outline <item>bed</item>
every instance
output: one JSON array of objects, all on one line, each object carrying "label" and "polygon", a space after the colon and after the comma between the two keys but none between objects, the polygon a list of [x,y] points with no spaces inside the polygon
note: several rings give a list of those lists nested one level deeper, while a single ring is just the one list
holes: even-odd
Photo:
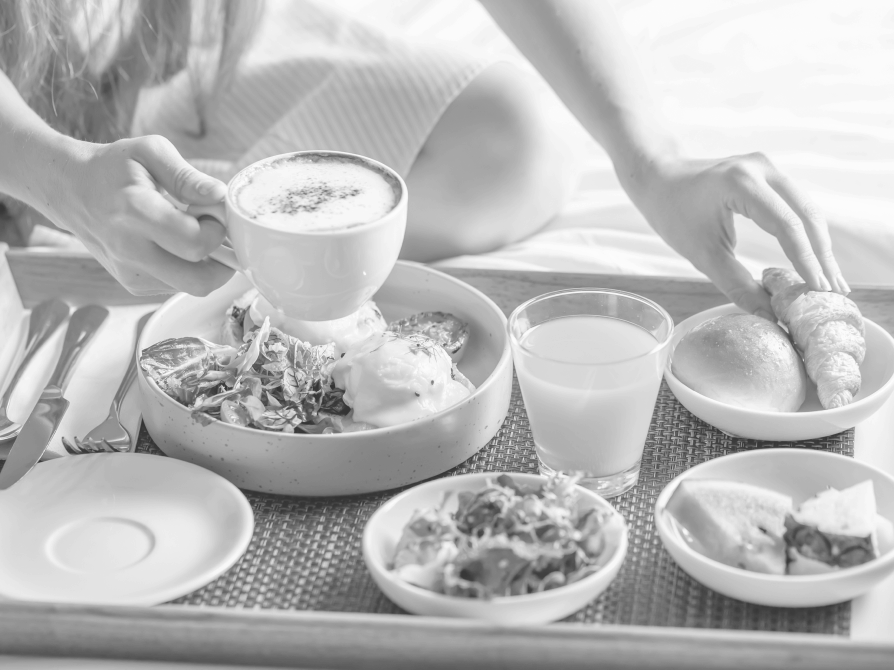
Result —
[{"label": "bed", "polygon": [[[718,157],[760,150],[810,191],[828,219],[836,255],[848,282],[890,286],[894,281],[894,42],[894,7],[883,0],[728,0],[719,3],[714,0],[614,0],[619,19],[653,85],[657,104],[693,154]],[[557,119],[586,149],[587,158],[579,186],[558,217],[529,238],[490,253],[449,259],[439,264],[449,266],[621,273],[674,276],[699,276],[697,270],[663,243],[625,197],[603,152],[568,115],[558,113]],[[454,41],[522,61],[482,8],[472,0],[341,0],[345,8],[416,38]],[[763,267],[787,263],[774,239],[748,220],[737,220],[738,255],[756,276]]]},{"label": "bed", "polygon": [[[894,10],[886,0],[674,0],[614,0],[618,16],[653,87],[656,103],[693,155],[721,157],[761,150],[810,192],[828,220],[836,256],[850,284],[894,285],[894,186]],[[489,253],[443,260],[440,266],[696,277],[701,275],[657,236],[625,196],[604,153],[561,106],[556,104],[555,121],[586,156],[578,187],[558,216],[533,236]],[[475,0],[328,0],[348,13],[408,38],[427,42],[440,40],[489,55],[513,59],[529,67]],[[739,257],[755,276],[766,266],[788,264],[774,238],[742,218],[736,222]],[[264,21],[298,20],[288,0],[269,0]],[[225,150],[219,162],[204,160],[197,166],[226,180],[229,166]],[[151,109],[152,95],[146,95],[144,109]],[[265,57],[276,51],[267,43]]]}]

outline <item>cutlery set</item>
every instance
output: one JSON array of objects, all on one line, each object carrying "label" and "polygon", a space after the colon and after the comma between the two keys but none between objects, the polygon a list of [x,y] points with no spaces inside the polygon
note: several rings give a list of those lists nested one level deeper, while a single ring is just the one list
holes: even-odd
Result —
[{"label": "cutlery set", "polygon": [[[69,316],[69,306],[61,300],[53,299],[39,304],[31,312],[23,357],[0,401],[0,442],[14,440],[0,475],[0,490],[7,489],[28,473],[43,456],[70,404],[65,397],[65,390],[81,355],[105,321],[109,313],[106,308],[94,304],[78,308]],[[59,358],[46,386],[27,420],[20,425],[8,418],[8,406],[18,384],[37,351],[45,344],[67,318],[68,322]],[[81,441],[75,436],[71,442],[63,437],[63,446],[71,455],[101,452],[123,452],[131,449],[132,439],[121,423],[119,417],[120,405],[137,374],[135,358],[131,357],[130,363],[112,402],[108,418],[92,430]],[[149,316],[149,313],[139,320],[136,331],[137,338]]]}]

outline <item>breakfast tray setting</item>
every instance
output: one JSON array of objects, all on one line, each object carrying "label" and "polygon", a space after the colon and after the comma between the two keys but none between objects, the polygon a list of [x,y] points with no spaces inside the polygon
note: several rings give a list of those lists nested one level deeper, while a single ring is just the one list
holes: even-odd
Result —
[{"label": "breakfast tray setting", "polygon": [[[426,667],[639,667],[790,667],[795,668],[890,667],[894,647],[851,640],[851,604],[799,609],[754,606],[722,596],[687,576],[664,549],[652,521],[656,498],[667,483],[692,466],[729,453],[781,446],[806,448],[854,456],[854,429],[807,443],[767,443],[730,437],[688,413],[663,382],[655,408],[636,487],[610,501],[628,523],[629,550],[621,571],[608,589],[587,607],[561,622],[547,626],[508,627],[472,621],[417,617],[403,612],[378,589],[364,564],[360,543],[364,525],[376,509],[402,489],[365,495],[323,498],[301,498],[244,491],[255,518],[254,534],[243,557],[212,583],[166,605],[150,608],[0,603],[0,654],[132,659],[268,667],[356,667],[379,668]],[[528,298],[558,288],[594,284],[636,292],[664,305],[676,322],[726,300],[706,282],[611,276],[461,270],[449,272],[486,293],[506,313]],[[52,295],[76,304],[124,305],[152,300],[128,295],[92,260],[81,255],[11,251],[6,255],[22,301],[28,307]],[[537,473],[537,459],[519,386],[514,380],[509,411],[497,435],[479,452],[441,477],[480,472]],[[857,291],[866,315],[890,331],[894,325],[894,291],[864,289]],[[165,458],[143,426],[135,451]]]},{"label": "breakfast tray setting", "polygon": [[[655,407],[637,486],[611,501],[627,520],[630,548],[621,572],[603,595],[566,621],[583,623],[740,629],[848,635],[850,616],[850,604],[804,609],[763,607],[729,599],[699,584],[683,572],[663,548],[654,526],[652,513],[658,493],[677,475],[694,465],[728,453],[771,446],[725,435],[688,413],[664,384]],[[395,495],[398,491],[339,498],[301,498],[246,492],[255,516],[255,533],[247,552],[233,568],[209,585],[173,602],[179,605],[400,614],[404,612],[383,595],[366,570],[361,551],[361,537],[366,522],[377,507]],[[443,476],[480,472],[538,472],[533,442],[519,388],[515,382],[508,417],[497,435],[484,449]],[[827,438],[798,444],[778,443],[774,446],[799,446],[853,456],[853,430]],[[141,434],[138,452],[160,454],[145,429]]]}]

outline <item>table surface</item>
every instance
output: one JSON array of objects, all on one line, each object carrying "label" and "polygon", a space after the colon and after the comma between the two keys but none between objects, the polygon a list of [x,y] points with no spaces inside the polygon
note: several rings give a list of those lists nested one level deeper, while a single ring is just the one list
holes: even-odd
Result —
[{"label": "table surface", "polygon": [[[889,580],[871,594],[854,602],[851,640],[831,639],[821,636],[627,627],[557,626],[522,628],[501,628],[473,622],[398,616],[333,614],[309,612],[242,612],[178,607],[136,608],[88,607],[0,603],[0,655],[63,656],[295,667],[415,667],[422,656],[431,667],[463,666],[533,668],[557,663],[564,667],[592,667],[594,659],[612,659],[612,667],[673,667],[745,667],[838,668],[845,664],[889,669],[894,651],[890,622],[894,622],[894,580]],[[661,304],[678,321],[728,300],[708,282],[689,279],[463,269],[451,269],[447,272],[486,293],[507,314],[524,300],[555,289],[584,286],[620,289],[643,295]],[[92,302],[115,305],[158,301],[158,297],[133,297],[124,290],[90,257],[72,253],[12,250],[6,255],[23,302],[29,306],[53,295],[77,304]],[[891,403],[857,430],[856,456],[894,473],[894,413]],[[851,295],[866,316],[894,334],[894,290],[857,286]]]}]

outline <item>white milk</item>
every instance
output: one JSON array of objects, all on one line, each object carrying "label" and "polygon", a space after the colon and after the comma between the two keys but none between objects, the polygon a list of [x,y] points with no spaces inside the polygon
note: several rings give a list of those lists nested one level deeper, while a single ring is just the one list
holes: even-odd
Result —
[{"label": "white milk", "polygon": [[538,455],[548,467],[563,471],[583,471],[592,476],[605,477],[617,474],[634,466],[641,458],[668,351],[666,346],[655,352],[659,342],[646,330],[622,320],[597,316],[572,316],[559,318],[540,324],[525,332],[515,350],[514,360]]},{"label": "white milk", "polygon": [[280,229],[319,232],[372,222],[380,219],[393,209],[396,203],[396,194],[390,183],[379,173],[355,162],[334,158],[314,158],[296,157],[277,160],[247,174],[243,182],[236,185],[233,199],[249,218],[259,223]]}]

